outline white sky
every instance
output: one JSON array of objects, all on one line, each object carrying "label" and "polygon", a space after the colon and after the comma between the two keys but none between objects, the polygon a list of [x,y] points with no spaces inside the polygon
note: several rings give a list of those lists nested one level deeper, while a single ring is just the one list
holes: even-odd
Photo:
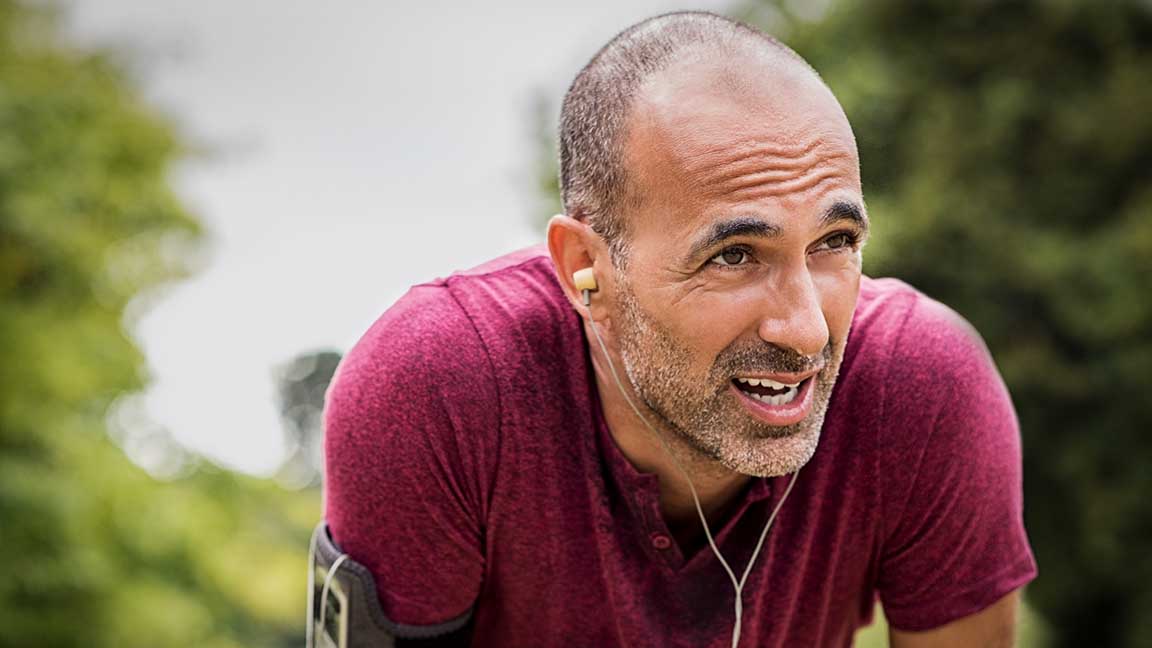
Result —
[{"label": "white sky", "polygon": [[452,3],[445,2],[74,0],[63,2],[72,35],[86,42],[126,44],[140,55],[146,95],[176,118],[184,131],[222,151],[222,155],[189,165],[175,178],[178,192],[210,231],[208,264],[196,277],[177,286],[140,321],[134,332],[147,356],[154,380],[142,403],[149,416],[187,446],[231,468],[270,475],[284,456],[270,370],[302,351],[324,348],[346,351],[381,312],[414,283],[462,269],[541,239],[534,208],[532,96],[541,89],[557,105],[571,78],[601,44],[629,24],[658,13],[689,8],[722,11],[730,1],[706,0],[688,4],[663,0],[631,0]]}]

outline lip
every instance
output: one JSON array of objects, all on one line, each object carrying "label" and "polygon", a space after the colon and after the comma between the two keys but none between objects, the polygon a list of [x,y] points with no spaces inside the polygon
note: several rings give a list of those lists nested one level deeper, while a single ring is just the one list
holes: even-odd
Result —
[{"label": "lip", "polygon": [[795,384],[801,382],[818,374],[822,367],[808,372],[796,373],[781,373],[740,375],[736,378],[753,379],[768,379],[777,382],[787,384]]},{"label": "lip", "polygon": [[[753,416],[769,425],[776,426],[785,426],[797,423],[804,419],[811,412],[814,398],[814,372],[803,379],[796,398],[792,402],[782,405],[773,405],[759,401],[747,395],[732,383],[729,388],[734,391],[739,400],[743,405]],[[769,376],[754,376],[760,378],[766,377],[779,382],[794,383],[801,374],[774,374]]]}]

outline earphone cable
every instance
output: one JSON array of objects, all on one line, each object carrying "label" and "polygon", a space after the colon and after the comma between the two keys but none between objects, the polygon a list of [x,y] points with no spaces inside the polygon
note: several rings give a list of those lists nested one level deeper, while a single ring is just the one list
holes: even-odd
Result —
[{"label": "earphone cable", "polygon": [[324,632],[326,628],[327,612],[327,604],[331,583],[335,574],[342,563],[349,558],[347,554],[342,553],[333,563],[327,571],[323,585],[319,605],[320,603],[319,627],[320,631]]},{"label": "earphone cable", "polygon": [[[734,571],[722,555],[712,534],[701,506],[698,495],[690,476],[663,437],[648,421],[641,413],[624,388],[606,346],[601,337],[589,311],[589,325],[606,360],[616,386],[634,413],[653,434],[672,460],[674,465],[687,482],[697,512],[710,547],[729,577],[734,589],[735,596],[734,613],[735,619],[731,647],[736,648],[740,638],[743,606],[742,601],[742,591],[753,566],[760,553],[768,533],[780,509],[792,490],[800,471],[799,467],[794,473],[784,493],[773,509],[761,533],[753,553],[740,579],[736,578]],[[586,289],[582,293],[585,307],[590,307],[590,291]]]}]

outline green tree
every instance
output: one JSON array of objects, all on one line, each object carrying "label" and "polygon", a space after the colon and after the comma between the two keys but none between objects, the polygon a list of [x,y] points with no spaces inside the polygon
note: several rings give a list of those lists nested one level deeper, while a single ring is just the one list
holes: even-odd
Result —
[{"label": "green tree", "polygon": [[835,2],[823,16],[805,18],[793,12],[805,3],[754,2],[743,7],[742,16],[781,36],[819,70],[842,102],[856,132],[875,239],[864,256],[868,274],[897,276],[957,309],[982,332],[1010,388],[1020,416],[1024,444],[1026,521],[1042,573],[1027,594],[1052,626],[1055,643],[1062,646],[1152,646],[1152,554],[1150,550],[1152,473],[1143,463],[1152,453],[1152,288],[1152,28],[1152,10],[1146,2],[970,2],[877,0]]},{"label": "green tree", "polygon": [[0,2],[0,549],[0,646],[297,646],[303,626],[304,556],[309,528],[320,512],[314,494],[286,493],[270,482],[235,475],[183,453],[159,434],[143,439],[186,467],[179,479],[160,482],[129,461],[107,433],[106,414],[112,402],[143,387],[147,378],[142,355],[124,328],[144,297],[187,273],[201,230],[170,189],[166,176],[185,152],[171,123],[144,103],[114,53],[74,48],[59,37],[54,13],[8,0]]}]

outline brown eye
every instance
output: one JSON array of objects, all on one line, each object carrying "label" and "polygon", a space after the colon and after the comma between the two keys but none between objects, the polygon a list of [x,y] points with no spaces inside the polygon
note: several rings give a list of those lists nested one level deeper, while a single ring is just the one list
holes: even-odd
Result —
[{"label": "brown eye", "polygon": [[839,233],[825,239],[825,243],[829,249],[838,249],[850,246],[853,242],[852,236],[846,233]]},{"label": "brown eye", "polygon": [[717,255],[711,260],[719,265],[730,266],[740,265],[748,258],[748,253],[737,248],[728,248]]},{"label": "brown eye", "polygon": [[725,251],[721,256],[725,263],[729,265],[737,265],[744,259],[745,253],[738,250]]}]

